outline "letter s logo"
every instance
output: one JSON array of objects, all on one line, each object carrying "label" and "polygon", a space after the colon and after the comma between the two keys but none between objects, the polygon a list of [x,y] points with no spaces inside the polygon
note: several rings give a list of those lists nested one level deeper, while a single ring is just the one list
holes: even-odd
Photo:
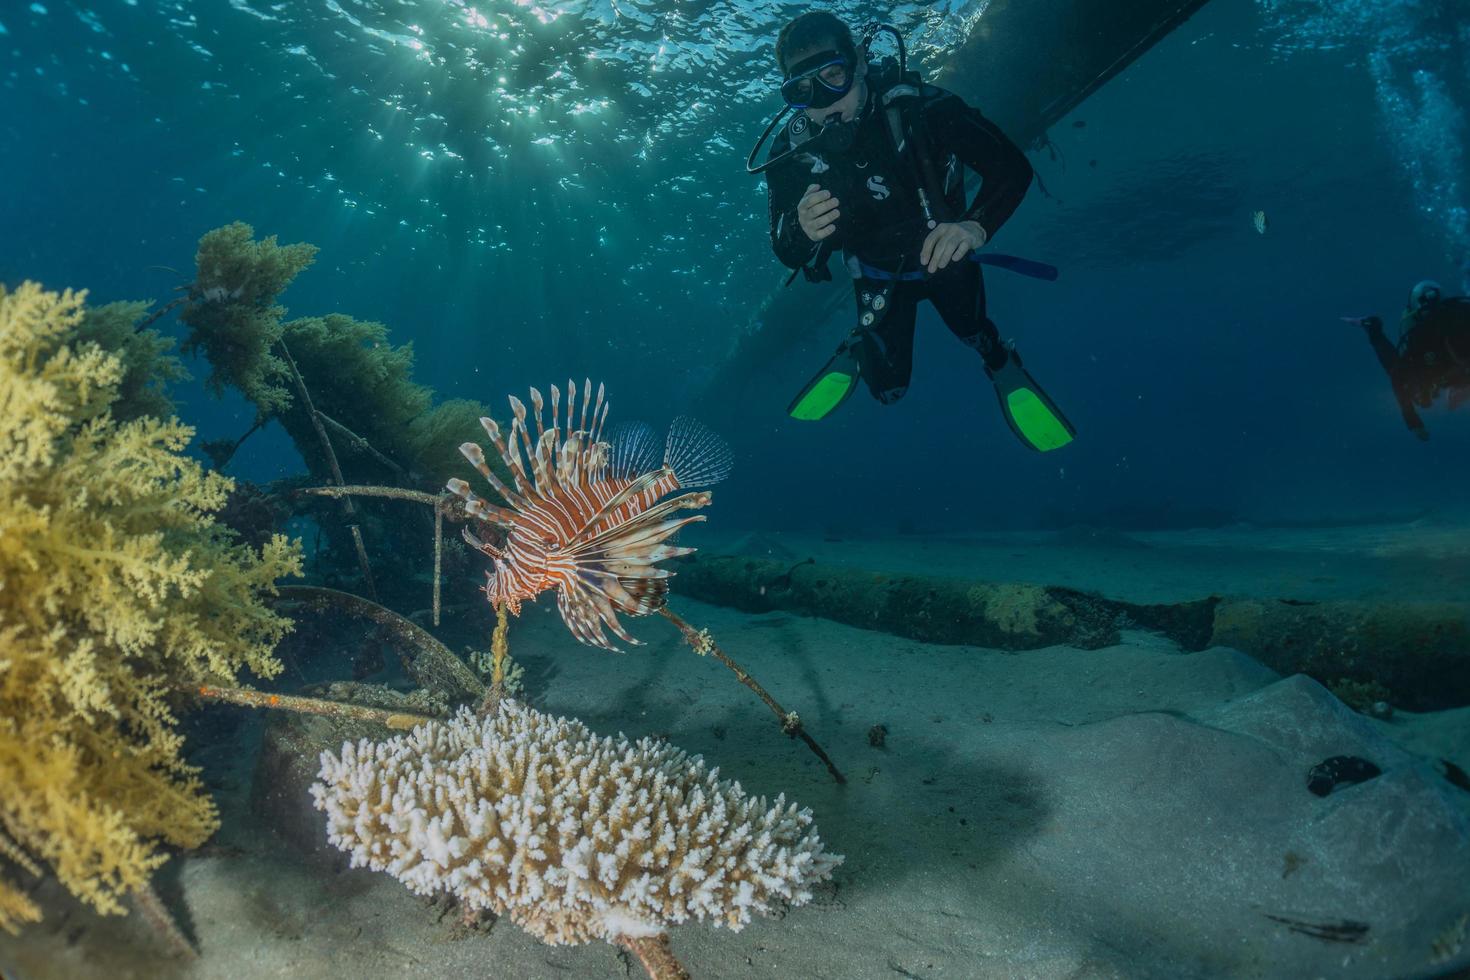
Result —
[{"label": "letter s logo", "polygon": [[886,199],[890,196],[891,190],[885,185],[882,175],[874,175],[867,180],[866,185],[875,200],[881,201]]}]

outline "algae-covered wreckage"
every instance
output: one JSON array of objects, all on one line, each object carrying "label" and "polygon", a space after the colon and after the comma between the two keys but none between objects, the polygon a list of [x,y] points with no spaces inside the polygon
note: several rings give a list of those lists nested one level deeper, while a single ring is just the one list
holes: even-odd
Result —
[{"label": "algae-covered wreckage", "polygon": [[1183,601],[1143,603],[1064,586],[888,572],[811,560],[795,563],[739,554],[703,554],[680,567],[680,592],[694,599],[756,613],[782,611],[817,617],[932,644],[951,644],[1010,650],[1032,650],[1058,645],[1095,650],[1120,642],[1122,629],[1145,629],[1170,639],[1186,652],[1223,646],[1242,651],[1281,674],[1307,674],[1333,690],[1344,702],[1356,701],[1344,692],[1372,689],[1377,700],[1420,712],[1470,704],[1470,603],[1373,599],[1302,600],[1286,597],[1211,595]]},{"label": "algae-covered wreckage", "polygon": [[[1031,150],[1045,145],[1047,130],[1204,6],[1207,0],[1141,0],[1122,4],[1101,0],[992,0],[975,20],[969,35],[940,67],[927,66],[929,81],[953,91],[978,108],[1018,144]],[[766,415],[800,387],[811,362],[820,359],[840,332],[834,324],[851,315],[849,280],[839,272],[832,281],[814,284],[796,281],[787,288],[777,288],[760,304],[730,355],[696,397],[698,413],[708,421],[737,416],[758,405]]]}]

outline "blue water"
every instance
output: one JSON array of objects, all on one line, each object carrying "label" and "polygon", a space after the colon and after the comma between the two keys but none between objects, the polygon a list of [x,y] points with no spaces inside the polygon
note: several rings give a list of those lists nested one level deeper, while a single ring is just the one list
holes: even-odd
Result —
[{"label": "blue water", "polygon": [[[678,542],[701,552],[677,569],[667,609],[689,620],[683,634],[657,616],[623,618],[642,645],[623,656],[579,645],[547,592],[517,612],[508,639],[528,704],[703,754],[752,791],[809,805],[848,864],[810,906],[741,934],[680,925],[673,945],[697,977],[1448,976],[1470,958],[1466,593],[1470,588],[1470,411],[1427,410],[1428,442],[1405,430],[1389,383],[1353,318],[1377,312],[1393,327],[1411,285],[1428,277],[1470,293],[1470,5],[1463,0],[1213,0],[1028,147],[1038,180],[994,248],[1059,266],[1057,283],[987,271],[990,315],[1075,424],[1076,442],[1046,455],[1023,448],[1005,425],[979,360],[923,309],[909,394],[886,408],[862,391],[821,424],[787,419],[787,400],[852,326],[847,308],[764,363],[723,371],[772,296],[821,298],[770,255],[764,184],[744,170],[748,150],[777,105],[772,37],[804,4],[761,0],[0,0],[0,284],[90,288],[90,302],[175,299],[193,278],[199,237],[232,221],[321,251],[281,299],[293,318],[337,312],[384,323],[440,399],[476,398],[504,420],[507,396],[587,377],[608,385],[612,424],[698,413],[734,447],[735,472]],[[47,905],[45,921],[17,940],[0,930],[0,977],[601,977],[639,972],[606,947],[542,948],[508,922],[468,933],[448,903],[431,910],[387,875],[344,869],[308,799],[319,749],[350,736],[322,719],[201,702],[179,702],[180,733],[223,822],[206,846],[170,858],[153,881],[201,957],[177,962],[143,916],[100,919],[47,874],[31,874],[8,845],[37,794],[0,770],[0,879]],[[368,585],[336,513],[275,486],[306,551],[306,582],[374,597],[482,671],[495,613],[483,595],[486,555],[401,502],[367,501],[354,516],[377,586]],[[279,679],[239,676],[268,698],[292,693],[433,712],[469,691],[425,670],[420,634],[361,621],[361,607],[320,591],[294,606]],[[931,75],[958,58],[982,58],[987,13],[1035,0],[842,3],[848,22],[888,18],[907,35],[911,62]],[[257,412],[238,392],[208,393],[203,359],[171,393],[200,440],[236,439]],[[302,476],[305,463],[279,423],[245,441],[227,472],[257,483]],[[79,716],[93,708],[90,638],[64,663],[8,674],[11,702],[52,669]],[[762,705],[710,655],[716,641],[780,700]],[[1319,798],[1308,787],[1346,761],[1378,771]],[[792,731],[795,718],[848,775],[840,786]],[[107,739],[142,738],[95,711]],[[261,501],[236,524],[269,524]],[[182,340],[173,312],[155,327]]]},{"label": "blue water", "polygon": [[[607,382],[617,417],[662,422],[690,404],[782,276],[766,245],[764,188],[741,164],[774,99],[771,36],[800,4],[268,2],[9,2],[0,4],[0,280],[90,287],[94,300],[167,298],[191,274],[194,243],[204,231],[233,220],[322,251],[283,299],[294,316],[339,311],[389,324],[394,342],[413,342],[420,379],[442,394],[504,406],[503,395],[570,376]],[[1459,510],[1470,465],[1470,413],[1428,412],[1431,441],[1421,444],[1404,431],[1385,378],[1361,336],[1338,316],[1380,311],[1392,321],[1411,283],[1425,277],[1460,284],[1470,249],[1466,160],[1470,15],[1453,3],[1215,1],[1050,131],[1051,147],[1030,154],[1041,178],[995,247],[1060,265],[1055,285],[990,273],[991,314],[1080,429],[1075,445],[1042,457],[1020,447],[1002,424],[978,364],[931,319],[921,316],[913,387],[901,404],[885,409],[862,394],[820,426],[786,421],[783,393],[723,424],[741,465],[711,515],[729,527],[966,528],[1083,522],[1170,525],[1241,519],[1322,519]],[[881,12],[905,30],[920,67],[941,65],[983,11],[984,3],[885,7],[840,5],[854,23]],[[196,381],[176,394],[204,439],[239,434],[253,414],[239,398],[212,399]],[[260,481],[300,469],[288,440],[274,427],[252,441],[231,472]],[[1257,208],[1271,218],[1265,237],[1250,225]]]}]

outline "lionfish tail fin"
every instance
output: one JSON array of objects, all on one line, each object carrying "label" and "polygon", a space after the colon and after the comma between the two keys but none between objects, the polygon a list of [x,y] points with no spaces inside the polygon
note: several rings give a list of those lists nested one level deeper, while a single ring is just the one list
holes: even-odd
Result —
[{"label": "lionfish tail fin", "polygon": [[666,442],[664,458],[665,465],[672,470],[679,487],[685,488],[713,485],[727,478],[733,468],[733,454],[723,439],[697,420],[682,416],[675,419],[670,428]]}]

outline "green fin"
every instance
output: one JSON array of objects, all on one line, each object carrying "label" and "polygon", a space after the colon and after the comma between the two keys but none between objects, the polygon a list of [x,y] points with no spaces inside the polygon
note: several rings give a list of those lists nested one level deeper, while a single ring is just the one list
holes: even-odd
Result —
[{"label": "green fin", "polygon": [[823,419],[837,408],[849,397],[856,386],[859,375],[858,364],[845,344],[829,361],[823,369],[808,382],[788,407],[788,414],[796,420],[811,421]]},{"label": "green fin", "polygon": [[1011,356],[1005,365],[992,375],[1002,410],[1008,424],[1020,440],[1034,450],[1044,452],[1065,446],[1075,438],[1075,429],[1062,412],[1021,365],[1016,357]]}]

